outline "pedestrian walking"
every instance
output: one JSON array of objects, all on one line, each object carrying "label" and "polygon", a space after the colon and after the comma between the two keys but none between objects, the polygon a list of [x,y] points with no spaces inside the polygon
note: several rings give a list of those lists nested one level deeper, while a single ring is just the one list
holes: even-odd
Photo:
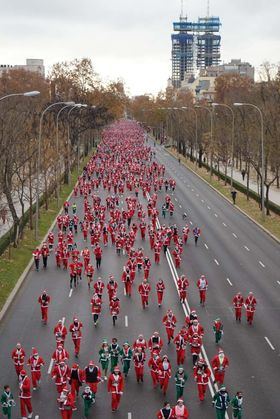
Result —
[{"label": "pedestrian walking", "polygon": [[107,374],[109,366],[109,362],[111,357],[110,348],[106,339],[104,339],[101,347],[99,351],[99,362],[100,362],[104,380],[107,380]]},{"label": "pedestrian walking", "polygon": [[233,418],[242,419],[243,413],[243,393],[240,391],[239,390],[230,402],[231,406],[232,406]]},{"label": "pedestrian walking", "polygon": [[123,394],[124,385],[124,381],[122,375],[118,366],[116,366],[113,371],[109,377],[108,382],[108,392],[111,393],[111,402],[112,412],[114,412],[118,410],[121,398]]},{"label": "pedestrian walking", "polygon": [[27,365],[29,365],[31,369],[31,374],[33,390],[37,390],[41,382],[41,369],[45,364],[45,363],[44,359],[40,356],[39,357],[38,351],[36,348],[32,348],[32,354],[29,358],[27,362]]},{"label": "pedestrian walking", "polygon": [[44,290],[38,299],[38,303],[40,304],[41,308],[41,315],[42,323],[46,325],[48,320],[48,310],[51,299],[46,290]]},{"label": "pedestrian walking", "polygon": [[200,228],[196,226],[196,228],[195,226],[193,230],[193,234],[195,241],[195,246],[197,246],[199,237],[200,237],[201,233]]},{"label": "pedestrian walking", "polygon": [[215,338],[215,342],[217,345],[220,341],[222,337],[224,332],[223,331],[223,325],[220,319],[221,318],[217,318],[215,321],[214,319],[213,330]]},{"label": "pedestrian walking", "polygon": [[184,390],[186,381],[187,381],[188,377],[188,376],[185,372],[183,367],[181,366],[180,366],[177,371],[175,375],[176,393],[176,400],[177,400],[183,397]]},{"label": "pedestrian walking", "polygon": [[36,271],[39,271],[39,266],[40,262],[41,252],[39,248],[38,247],[33,251],[32,255],[33,255],[35,267]]},{"label": "pedestrian walking", "polygon": [[91,390],[89,386],[86,386],[81,396],[84,402],[84,414],[85,418],[89,418],[90,411],[92,406],[95,402],[95,398],[94,394]]},{"label": "pedestrian walking", "polygon": [[243,302],[244,304],[244,299],[240,291],[234,296],[233,301],[233,305],[235,310],[235,314],[236,322],[242,323],[241,322],[242,312]]},{"label": "pedestrian walking", "polygon": [[199,291],[200,299],[200,305],[204,306],[206,301],[206,292],[208,288],[208,282],[205,276],[206,275],[201,275],[197,282],[197,286]]},{"label": "pedestrian walking", "polygon": [[257,301],[253,293],[251,292],[250,291],[245,301],[246,313],[247,317],[247,321],[249,325],[252,325],[256,308]]},{"label": "pedestrian walking", "polygon": [[12,409],[15,405],[15,403],[14,398],[9,385],[5,385],[4,388],[3,392],[1,396],[1,403],[3,416],[7,417],[7,419],[11,419],[12,417]]},{"label": "pedestrian walking", "polygon": [[225,386],[222,386],[219,391],[214,394],[212,401],[214,408],[215,406],[216,414],[216,418],[219,419],[225,419],[225,416],[230,403],[230,398]]},{"label": "pedestrian walking", "polygon": [[158,303],[158,307],[161,307],[163,299],[163,297],[165,289],[165,285],[162,279],[160,278],[156,285],[157,297]]},{"label": "pedestrian walking", "polygon": [[215,379],[214,383],[219,383],[217,384],[221,385],[224,383],[225,372],[226,370],[229,366],[229,361],[228,357],[224,354],[224,351],[220,348],[217,355],[212,359],[211,363],[213,370]]},{"label": "pedestrian walking", "polygon": [[132,358],[132,351],[128,342],[125,342],[123,345],[122,349],[120,350],[120,354],[121,362],[123,366],[123,373],[126,378],[127,376],[129,371]]},{"label": "pedestrian walking", "polygon": [[232,199],[234,206],[236,203],[237,191],[233,190],[231,192]]},{"label": "pedestrian walking", "polygon": [[23,419],[26,418],[32,418],[33,414],[33,412],[31,400],[31,382],[25,371],[25,370],[22,369],[19,375],[19,393],[20,405],[21,415]]}]

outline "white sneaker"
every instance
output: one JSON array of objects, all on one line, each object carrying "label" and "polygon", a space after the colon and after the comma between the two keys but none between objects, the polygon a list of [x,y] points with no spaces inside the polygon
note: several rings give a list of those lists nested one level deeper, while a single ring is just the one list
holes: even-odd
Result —
[{"label": "white sneaker", "polygon": [[33,412],[32,412],[28,415],[28,419],[31,419],[33,416]]}]

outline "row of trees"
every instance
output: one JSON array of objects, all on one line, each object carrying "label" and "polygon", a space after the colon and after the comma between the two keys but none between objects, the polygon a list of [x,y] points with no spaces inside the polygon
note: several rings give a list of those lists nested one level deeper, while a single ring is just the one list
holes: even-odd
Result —
[{"label": "row of trees", "polygon": [[[264,67],[266,77],[262,81],[255,83],[248,78],[232,74],[222,75],[216,79],[216,85],[215,102],[228,105],[233,108],[235,120],[234,139],[232,135],[232,114],[229,109],[221,106],[212,107],[210,102],[202,101],[195,103],[190,93],[168,89],[165,94],[161,93],[155,98],[147,96],[138,97],[131,103],[130,112],[136,118],[157,129],[158,134],[167,141],[172,140],[180,153],[194,157],[197,136],[197,156],[200,166],[204,158],[208,164],[213,163],[219,172],[221,163],[227,175],[232,155],[232,138],[234,143],[233,153],[235,166],[240,170],[245,170],[247,174],[247,181],[249,185],[249,178],[254,172],[261,186],[262,173],[261,166],[261,153],[260,114],[250,106],[233,107],[234,102],[249,103],[259,106],[264,120],[264,150],[265,162],[264,178],[267,215],[269,212],[269,193],[270,187],[275,181],[279,189],[280,149],[280,122],[279,118],[280,108],[280,73],[272,76],[269,65]],[[212,112],[213,122],[211,139],[211,121],[210,112],[197,106],[206,107]],[[198,128],[196,133],[195,111],[198,117]],[[182,106],[188,109],[181,110]],[[260,197],[262,191],[260,186]]]},{"label": "row of trees", "polygon": [[[0,102],[0,212],[8,211],[11,215],[14,232],[14,242],[16,246],[23,231],[24,219],[27,203],[31,208],[35,198],[35,180],[38,156],[39,121],[43,111],[51,103],[63,101],[87,104],[86,108],[74,108],[69,119],[67,114],[71,108],[66,109],[60,114],[58,137],[56,128],[57,114],[63,105],[54,106],[45,115],[43,122],[40,170],[40,191],[44,196],[45,205],[48,206],[49,197],[54,188],[58,194],[59,187],[56,183],[58,172],[66,175],[61,177],[59,181],[68,181],[67,175],[69,160],[72,165],[77,161],[78,151],[86,155],[102,127],[115,119],[121,118],[124,114],[127,100],[122,82],[118,81],[103,85],[94,70],[92,63],[88,58],[69,62],[57,63],[53,67],[48,78],[44,78],[40,74],[21,70],[11,70],[3,73],[0,79],[0,97],[13,93],[25,92],[35,90],[40,91],[40,95],[35,98],[21,97],[11,97]],[[33,216],[30,210],[29,226],[33,229]],[[68,150],[68,129],[70,133],[70,160]],[[17,214],[16,205],[21,207],[21,216]]]}]

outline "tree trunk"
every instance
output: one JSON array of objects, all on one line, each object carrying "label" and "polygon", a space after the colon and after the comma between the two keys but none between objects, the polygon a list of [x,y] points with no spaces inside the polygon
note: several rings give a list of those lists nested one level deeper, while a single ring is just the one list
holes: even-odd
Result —
[{"label": "tree trunk", "polygon": [[3,187],[3,191],[6,197],[10,212],[11,212],[12,217],[13,221],[14,237],[14,247],[17,247],[19,238],[19,227],[20,221],[15,208],[12,197],[12,195],[11,174],[6,172]]},{"label": "tree trunk", "polygon": [[199,168],[203,167],[202,166],[202,161],[203,151],[200,147],[199,152]]},{"label": "tree trunk", "polygon": [[248,161],[247,164],[247,185],[246,189],[247,199],[249,202],[249,193],[250,177],[250,161]]},{"label": "tree trunk", "polygon": [[33,198],[32,181],[32,163],[30,158],[29,163],[29,200],[29,208],[30,206],[29,213],[29,225],[31,230],[33,230],[33,212],[32,208],[33,204]]},{"label": "tree trunk", "polygon": [[266,190],[265,206],[266,208],[266,215],[270,215],[269,200],[269,193],[270,185],[272,184],[265,184]]}]

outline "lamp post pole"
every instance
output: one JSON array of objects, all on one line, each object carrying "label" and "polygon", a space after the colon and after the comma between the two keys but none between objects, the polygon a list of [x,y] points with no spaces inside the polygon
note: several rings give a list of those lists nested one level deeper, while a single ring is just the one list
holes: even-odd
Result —
[{"label": "lamp post pole", "polygon": [[195,108],[199,108],[204,109],[208,111],[210,115],[210,146],[211,150],[210,159],[210,179],[212,179],[213,171],[213,111],[208,108],[208,107],[200,105],[195,105]]},{"label": "lamp post pole", "polygon": [[264,177],[265,173],[264,156],[264,120],[263,113],[259,107],[257,105],[249,103],[234,103],[234,106],[246,106],[251,107],[257,110],[260,116],[260,127],[261,133],[260,131],[261,143],[261,191],[261,198],[262,218],[264,222],[265,220],[265,213],[264,186]]},{"label": "lamp post pole", "polygon": [[230,180],[231,190],[233,190],[233,172],[234,162],[233,164],[234,158],[234,148],[235,130],[235,115],[233,110],[232,107],[226,104],[216,103],[212,103],[213,108],[214,107],[218,107],[218,106],[226,108],[230,110],[232,117],[232,130],[231,149],[231,178]]},{"label": "lamp post pole", "polygon": [[193,108],[189,106],[185,106],[179,109],[186,110],[190,110],[194,112],[195,114],[195,148],[195,170],[197,170],[197,161],[198,143],[198,118],[197,111]]}]

